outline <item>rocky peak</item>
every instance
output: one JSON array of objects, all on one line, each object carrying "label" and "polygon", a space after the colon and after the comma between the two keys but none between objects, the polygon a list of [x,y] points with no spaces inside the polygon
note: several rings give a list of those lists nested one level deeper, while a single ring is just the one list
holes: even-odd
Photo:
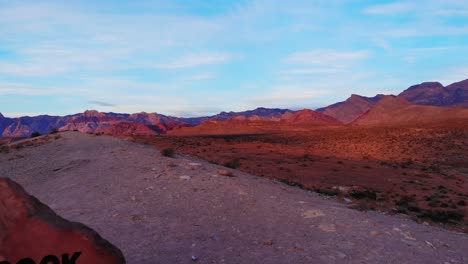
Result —
[{"label": "rocky peak", "polygon": [[94,110],[86,110],[83,114],[84,116],[89,117],[98,117],[102,115],[103,114],[98,111]]}]

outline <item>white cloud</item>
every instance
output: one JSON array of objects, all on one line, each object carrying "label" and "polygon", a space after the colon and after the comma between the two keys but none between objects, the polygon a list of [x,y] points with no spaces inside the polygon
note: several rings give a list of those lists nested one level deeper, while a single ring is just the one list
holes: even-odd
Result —
[{"label": "white cloud", "polygon": [[411,3],[401,2],[395,2],[391,3],[385,4],[371,6],[364,9],[363,12],[367,14],[378,15],[385,15],[394,14],[411,11],[413,9],[413,5]]},{"label": "white cloud", "polygon": [[276,107],[293,108],[302,107],[310,105],[312,99],[316,99],[331,92],[325,90],[319,89],[315,89],[313,85],[309,86],[304,86],[288,84],[283,85],[274,87],[269,91],[264,94],[254,96],[248,100],[252,107],[258,106],[271,107]]},{"label": "white cloud", "polygon": [[292,75],[299,75],[318,74],[329,74],[336,73],[342,71],[342,68],[338,67],[334,67],[336,68],[307,68],[291,69],[282,71],[283,74]]},{"label": "white cloud", "polygon": [[352,66],[356,66],[357,64],[370,56],[367,51],[344,51],[325,49],[319,49],[315,50],[302,52],[297,52],[289,55],[284,61],[286,69],[281,70],[282,78],[291,78],[295,76],[320,75],[339,74],[345,74]]},{"label": "white cloud", "polygon": [[318,50],[315,50],[303,52],[298,52],[292,54],[284,61],[289,64],[310,65],[318,66],[335,67],[342,65],[348,65],[353,63],[358,62],[369,57],[369,53],[366,51],[341,51],[335,50],[322,49]]},{"label": "white cloud", "polygon": [[166,63],[158,64],[155,65],[156,68],[169,69],[173,69],[190,68],[200,66],[225,63],[232,59],[232,56],[228,54],[218,53],[201,53],[197,54],[190,54],[182,56]]},{"label": "white cloud", "polygon": [[211,73],[203,73],[199,74],[193,75],[187,78],[186,80],[191,81],[198,81],[212,79],[216,76],[215,75]]}]

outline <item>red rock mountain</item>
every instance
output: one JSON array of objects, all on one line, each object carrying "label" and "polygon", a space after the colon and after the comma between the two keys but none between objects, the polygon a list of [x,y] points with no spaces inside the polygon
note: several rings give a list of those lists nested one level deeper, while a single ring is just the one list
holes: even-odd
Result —
[{"label": "red rock mountain", "polygon": [[339,125],[342,123],[330,116],[308,109],[304,109],[293,113],[287,113],[282,116],[281,120],[287,123],[296,124],[320,125]]},{"label": "red rock mountain", "polygon": [[132,122],[120,122],[111,125],[106,128],[96,130],[95,132],[110,135],[137,135],[148,136],[157,135],[163,132],[159,127],[146,125],[140,123]]},{"label": "red rock mountain", "polygon": [[345,101],[330,105],[324,108],[320,108],[316,110],[316,111],[335,118],[336,119],[345,124],[350,123],[373,107],[384,95],[378,95],[374,97],[366,97],[354,94]]},{"label": "red rock mountain", "polygon": [[415,104],[422,105],[445,106],[455,106],[468,107],[468,79],[463,81],[454,83],[445,87],[438,82],[426,82],[416,85],[410,87],[398,95]]},{"label": "red rock mountain", "polygon": [[427,124],[432,124],[457,120],[466,121],[468,124],[468,109],[462,108],[427,106],[412,104],[402,97],[390,96],[384,96],[373,108],[351,123],[354,125],[404,125]]}]

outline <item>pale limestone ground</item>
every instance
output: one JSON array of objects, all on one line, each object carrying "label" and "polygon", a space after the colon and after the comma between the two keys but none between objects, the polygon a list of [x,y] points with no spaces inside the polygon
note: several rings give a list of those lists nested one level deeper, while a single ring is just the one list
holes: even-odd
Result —
[{"label": "pale limestone ground", "polygon": [[62,138],[45,145],[28,147],[5,154],[0,154],[0,171],[2,177],[11,177],[65,218],[87,224],[121,249],[130,263],[192,263],[192,255],[197,257],[197,263],[468,263],[468,236],[431,226],[421,225],[401,217],[388,216],[373,212],[365,213],[349,209],[333,201],[323,199],[316,194],[275,182],[235,171],[235,177],[219,176],[217,172],[221,167],[201,161],[179,156],[174,159],[161,156],[158,150],[150,146],[137,144],[106,136],[95,136],[73,132],[61,133]]}]

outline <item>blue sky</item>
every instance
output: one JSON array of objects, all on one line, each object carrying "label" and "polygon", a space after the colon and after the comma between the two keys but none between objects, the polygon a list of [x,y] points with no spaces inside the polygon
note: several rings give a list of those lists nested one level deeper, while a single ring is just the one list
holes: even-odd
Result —
[{"label": "blue sky", "polygon": [[276,0],[210,1],[90,1],[30,1],[0,0],[0,111],[6,116],[49,114],[70,114],[92,109],[109,112],[156,112],[178,116],[195,116],[212,114],[225,110],[241,111],[258,107],[315,108],[346,99],[353,93],[369,96],[379,93],[398,93],[410,85],[426,81],[440,81],[445,85],[468,78],[468,0],[386,1],[339,1],[335,0],[283,1]]}]

